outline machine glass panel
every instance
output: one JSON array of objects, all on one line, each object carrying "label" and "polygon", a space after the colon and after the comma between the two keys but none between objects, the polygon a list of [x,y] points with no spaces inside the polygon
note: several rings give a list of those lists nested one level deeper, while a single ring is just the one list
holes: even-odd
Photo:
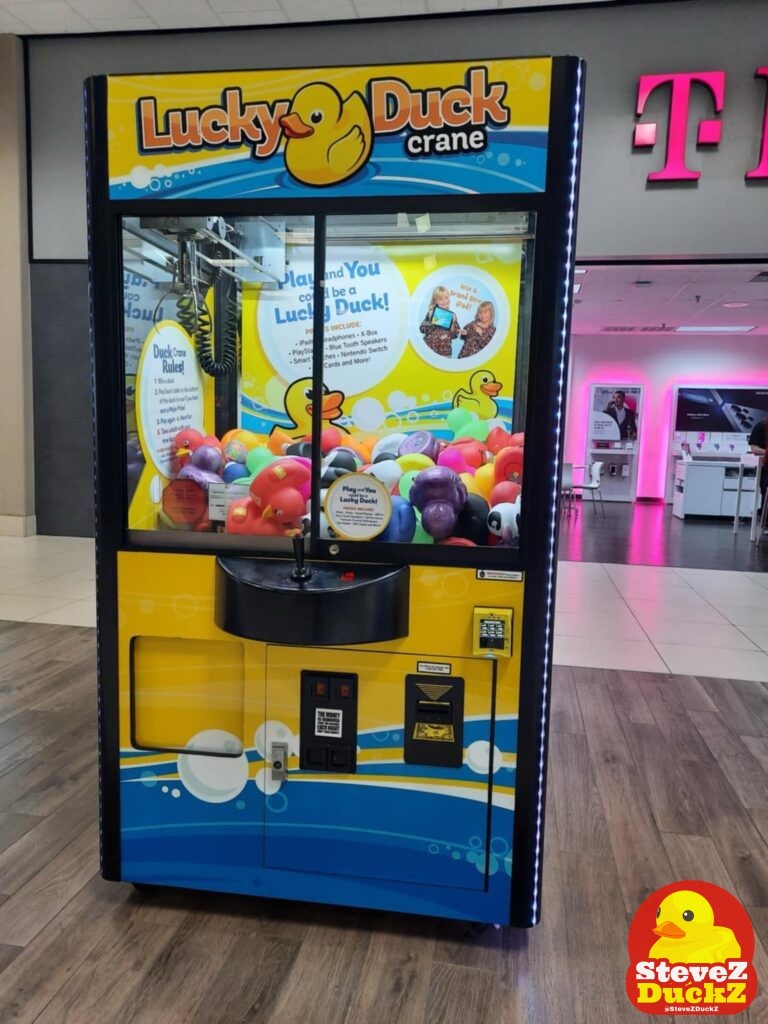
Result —
[{"label": "machine glass panel", "polygon": [[[314,224],[312,217],[144,217],[123,219],[124,341],[127,524],[130,531],[142,531],[143,539],[172,530],[180,544],[210,544],[213,533],[222,547],[247,537],[257,547],[299,528],[309,505],[312,403],[312,311]],[[261,471],[287,455],[296,457],[253,491],[251,485]],[[301,304],[287,305],[284,298],[297,288]]]},{"label": "machine glass panel", "polygon": [[534,214],[493,212],[431,213],[328,217],[325,275],[324,381],[345,414],[324,432],[320,530],[320,539],[518,548],[522,494],[525,388],[528,360],[530,280],[534,227]]}]

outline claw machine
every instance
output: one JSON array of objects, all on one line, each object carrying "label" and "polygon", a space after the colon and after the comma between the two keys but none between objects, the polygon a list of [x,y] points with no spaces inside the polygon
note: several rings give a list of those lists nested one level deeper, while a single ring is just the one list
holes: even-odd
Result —
[{"label": "claw machine", "polygon": [[584,66],[573,57],[354,67],[103,77],[89,80],[86,89],[92,334],[95,398],[102,875],[127,882],[322,902],[527,926],[539,919],[560,458],[574,244]]}]

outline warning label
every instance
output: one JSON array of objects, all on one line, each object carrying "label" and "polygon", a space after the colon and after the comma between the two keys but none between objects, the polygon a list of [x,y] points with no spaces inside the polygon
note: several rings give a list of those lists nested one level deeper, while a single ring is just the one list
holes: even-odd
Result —
[{"label": "warning label", "polygon": [[342,729],[343,711],[338,709],[316,708],[315,713],[315,736],[327,738],[342,738]]},{"label": "warning label", "polygon": [[523,573],[519,571],[491,570],[486,569],[480,569],[476,571],[476,578],[480,580],[505,581],[523,581]]}]

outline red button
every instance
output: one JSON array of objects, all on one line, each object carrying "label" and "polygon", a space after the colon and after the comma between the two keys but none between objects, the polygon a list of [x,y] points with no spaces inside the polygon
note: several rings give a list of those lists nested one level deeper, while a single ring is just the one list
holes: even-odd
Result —
[{"label": "red button", "polygon": [[324,681],[316,681],[313,685],[313,695],[316,697],[323,697],[327,696],[327,683]]},{"label": "red button", "polygon": [[340,698],[347,699],[351,696],[351,685],[348,683],[340,683],[338,687],[338,694]]},{"label": "red button", "polygon": [[346,571],[341,574],[340,579],[343,581],[351,581],[355,579],[355,573],[351,571]]}]

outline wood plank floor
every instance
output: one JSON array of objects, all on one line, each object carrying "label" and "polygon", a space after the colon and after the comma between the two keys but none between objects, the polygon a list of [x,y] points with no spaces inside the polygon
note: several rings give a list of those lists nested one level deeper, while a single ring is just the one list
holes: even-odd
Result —
[{"label": "wood plank floor", "polygon": [[639,903],[652,890],[676,879],[705,878],[733,891],[748,907],[758,938],[756,965],[762,988],[755,1005],[738,1019],[748,1024],[768,1022],[768,685],[736,681],[558,667],[554,682],[542,925],[532,931],[487,929],[477,932],[450,922],[352,910],[174,892],[144,895],[127,885],[103,882],[97,875],[94,630],[36,624],[0,623],[0,1023],[5,1024],[301,1024],[616,1024],[649,1019],[630,1008],[624,994],[628,921]]}]

